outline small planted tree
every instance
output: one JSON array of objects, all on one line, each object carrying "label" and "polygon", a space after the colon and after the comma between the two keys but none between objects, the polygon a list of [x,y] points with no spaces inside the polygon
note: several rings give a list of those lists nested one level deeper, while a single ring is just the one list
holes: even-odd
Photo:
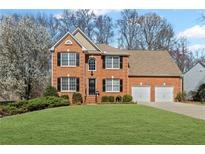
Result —
[{"label": "small planted tree", "polygon": [[117,96],[115,100],[117,100],[115,101],[119,103],[122,102],[122,96]]},{"label": "small planted tree", "polygon": [[186,93],[184,92],[179,92],[176,97],[176,99],[175,97],[176,101],[180,102],[184,102],[186,99]]},{"label": "small planted tree", "polygon": [[79,93],[73,93],[72,100],[73,105],[74,104],[78,104],[78,105],[82,104],[83,98],[82,100],[82,95]]}]

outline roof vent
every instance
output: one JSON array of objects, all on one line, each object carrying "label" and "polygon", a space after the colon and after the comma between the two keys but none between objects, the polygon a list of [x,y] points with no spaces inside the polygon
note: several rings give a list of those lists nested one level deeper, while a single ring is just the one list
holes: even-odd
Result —
[{"label": "roof vent", "polygon": [[72,41],[70,40],[68,40],[64,43],[67,45],[72,45]]}]

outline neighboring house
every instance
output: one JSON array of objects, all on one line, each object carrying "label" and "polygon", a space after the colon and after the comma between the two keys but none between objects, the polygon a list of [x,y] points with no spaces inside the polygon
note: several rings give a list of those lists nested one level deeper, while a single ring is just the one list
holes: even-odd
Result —
[{"label": "neighboring house", "polygon": [[[80,92],[83,97],[83,101],[87,103],[100,102],[102,96],[115,96],[129,94],[133,96],[134,101],[148,102],[152,101],[161,102],[173,102],[178,92],[181,92],[182,88],[182,83],[181,72],[167,51],[147,51],[123,50],[112,47],[105,44],[94,44],[78,27],[72,34],[68,33],[65,35],[50,49],[52,53],[52,85],[58,89],[59,95],[68,95],[71,99],[73,92]],[[100,96],[96,96],[96,90],[99,95]]]},{"label": "neighboring house", "polygon": [[197,64],[193,66],[190,70],[185,73],[184,72],[183,83],[183,90],[188,94],[192,91],[197,91],[199,87],[202,83],[205,83],[205,65],[199,62]]}]

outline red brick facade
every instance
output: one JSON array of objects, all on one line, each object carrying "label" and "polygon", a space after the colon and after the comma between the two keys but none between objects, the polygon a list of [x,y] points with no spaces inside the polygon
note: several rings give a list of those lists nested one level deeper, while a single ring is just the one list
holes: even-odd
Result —
[{"label": "red brick facade", "polygon": [[[97,98],[98,104],[101,100],[101,97],[106,95],[107,96],[114,96],[127,94],[131,94],[131,86],[143,84],[147,85],[151,85],[151,101],[154,101],[154,88],[156,85],[161,86],[165,83],[168,87],[168,85],[174,86],[174,96],[181,91],[181,77],[129,77],[128,72],[129,67],[128,66],[129,56],[123,56],[123,65],[122,69],[103,69],[103,58],[102,54],[85,54],[81,46],[69,35],[61,41],[55,48],[52,54],[52,85],[57,88],[57,79],[60,77],[78,77],[80,81],[80,86],[79,91],[83,97],[83,101],[87,103],[92,102],[96,102],[96,96],[88,96],[88,78],[96,78],[96,89],[100,94]],[[80,65],[76,67],[63,67],[57,66],[57,53],[60,52],[78,52],[80,60]],[[103,79],[108,78],[115,78],[123,80],[123,92],[103,92]],[[89,57],[95,58],[96,62],[96,70],[92,73],[88,69],[88,61]],[[59,95],[69,95],[70,99],[73,93],[69,92],[64,93],[59,91]],[[65,42],[67,40],[72,40],[72,45],[66,45]]]},{"label": "red brick facade", "polygon": [[151,88],[151,101],[154,102],[155,100],[155,87],[166,86],[174,87],[174,99],[177,95],[177,93],[182,91],[182,79],[178,77],[129,77],[129,83],[130,85],[129,92],[131,95],[131,87],[134,86],[150,86]]}]

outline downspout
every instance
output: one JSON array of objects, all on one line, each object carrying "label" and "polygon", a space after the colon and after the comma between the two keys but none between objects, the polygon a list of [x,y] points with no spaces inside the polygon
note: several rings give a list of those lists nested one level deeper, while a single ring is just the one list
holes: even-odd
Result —
[{"label": "downspout", "polygon": [[85,55],[84,60],[84,65],[83,70],[84,68],[83,73],[84,87],[84,91],[83,89],[84,93],[84,104],[86,101],[87,95],[86,90],[87,92],[86,78],[86,60],[85,62],[86,58],[86,55],[84,54]]},{"label": "downspout", "polygon": [[53,52],[51,52],[51,75],[50,73],[51,77],[51,86],[53,86],[53,70],[54,72],[53,67]]}]

